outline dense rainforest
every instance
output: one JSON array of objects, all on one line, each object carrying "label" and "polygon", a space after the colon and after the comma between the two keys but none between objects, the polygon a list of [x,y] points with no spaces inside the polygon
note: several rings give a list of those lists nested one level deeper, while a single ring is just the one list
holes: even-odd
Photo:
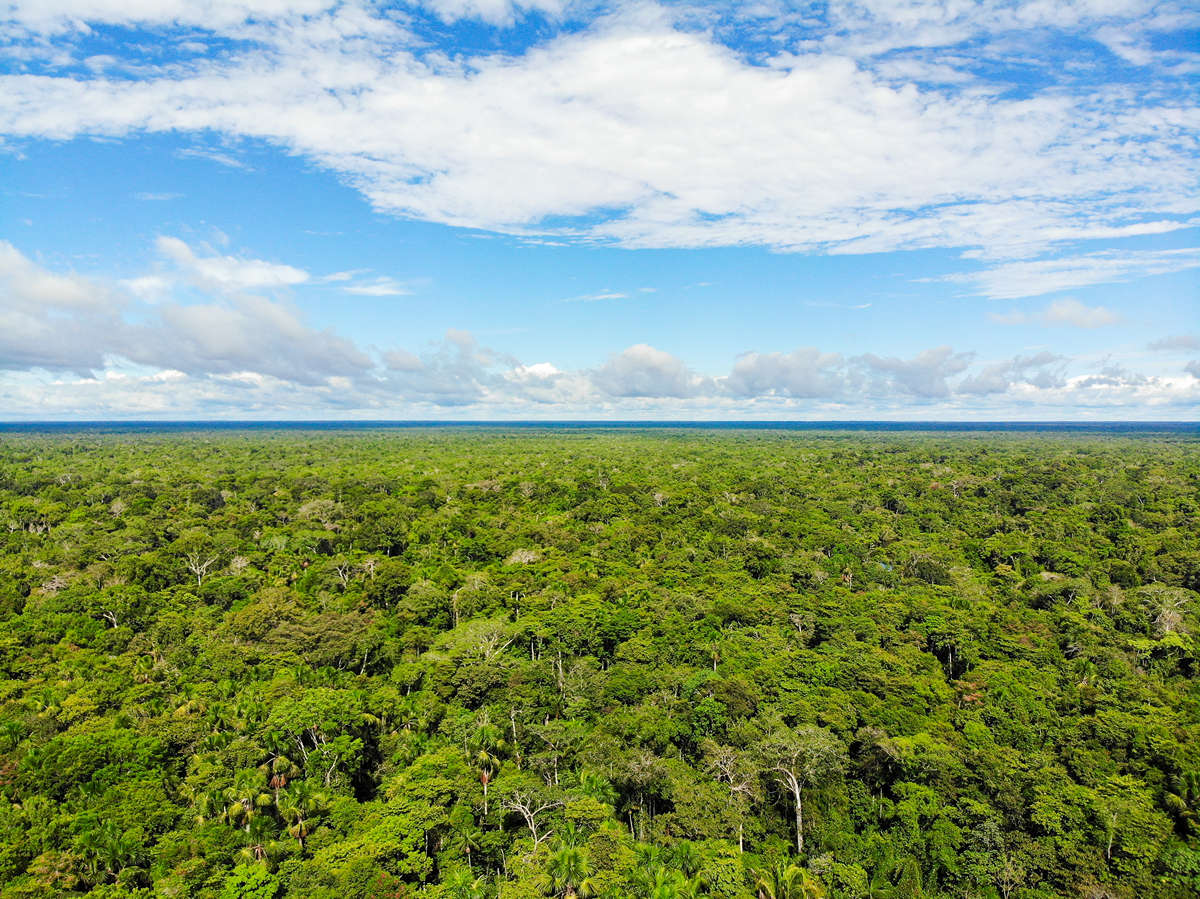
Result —
[{"label": "dense rainforest", "polygon": [[359,897],[745,899],[907,897],[1180,897],[1200,895],[1200,440],[1193,435],[913,434],[475,430],[7,434],[0,446],[0,899],[61,896],[355,899]]}]

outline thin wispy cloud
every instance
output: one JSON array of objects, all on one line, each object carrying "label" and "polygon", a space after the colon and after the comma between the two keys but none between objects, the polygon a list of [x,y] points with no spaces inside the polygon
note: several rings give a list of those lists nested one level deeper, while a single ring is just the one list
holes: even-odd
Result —
[{"label": "thin wispy cloud", "polygon": [[946,280],[970,285],[980,294],[992,299],[1016,299],[1149,276],[1174,273],[1200,267],[1200,247],[1164,250],[1130,251],[1107,250],[1078,256],[1006,263],[973,273],[949,275]]},{"label": "thin wispy cloud", "polygon": [[1150,351],[1170,352],[1181,352],[1200,351],[1200,335],[1188,334],[1184,335],[1173,335],[1153,341],[1146,346]]},{"label": "thin wispy cloud", "polygon": [[864,310],[872,307],[872,303],[848,304],[823,301],[805,301],[803,305],[813,308],[829,308],[853,310]]},{"label": "thin wispy cloud", "polygon": [[413,293],[411,288],[390,278],[384,277],[372,281],[348,284],[341,288],[343,292],[354,295],[373,297],[382,297],[407,295]]},{"label": "thin wispy cloud", "polygon": [[627,299],[630,295],[624,292],[612,291],[601,291],[595,293],[587,294],[564,298],[561,302],[572,303],[585,303],[598,302]]},{"label": "thin wispy cloud", "polygon": [[1010,325],[1039,324],[1046,326],[1062,326],[1085,329],[1095,329],[1117,324],[1121,320],[1116,313],[1104,306],[1089,306],[1072,297],[1055,301],[1037,312],[1027,312],[1023,310],[1014,310],[1007,313],[993,313],[989,315],[990,320],[999,324]]},{"label": "thin wispy cloud", "polygon": [[175,152],[178,157],[188,159],[201,159],[216,163],[222,166],[247,171],[253,171],[252,166],[231,154],[212,149],[196,148],[184,148]]}]

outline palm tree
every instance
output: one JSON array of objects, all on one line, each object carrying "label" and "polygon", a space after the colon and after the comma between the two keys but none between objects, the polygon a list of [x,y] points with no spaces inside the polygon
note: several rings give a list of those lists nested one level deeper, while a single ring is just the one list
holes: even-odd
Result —
[{"label": "palm tree", "polygon": [[97,827],[81,834],[76,843],[76,847],[84,858],[87,874],[93,883],[108,877],[114,882],[118,880],[122,870],[138,858],[140,846],[137,842],[122,832],[113,821],[107,820]]},{"label": "palm tree", "polygon": [[273,801],[275,805],[279,805],[281,792],[292,779],[300,775],[302,771],[290,758],[280,753],[275,753],[268,762],[258,768],[268,776],[267,785],[273,792]]},{"label": "palm tree", "polygon": [[659,847],[652,844],[640,843],[635,848],[635,854],[639,866],[646,871],[652,873],[663,866],[663,850]]},{"label": "palm tree", "polygon": [[485,895],[483,884],[483,877],[475,878],[469,869],[458,868],[447,874],[443,881],[453,899],[484,899]]},{"label": "palm tree", "polygon": [[827,894],[822,884],[807,870],[790,863],[778,863],[771,867],[754,872],[755,888],[759,899],[823,899]]},{"label": "palm tree", "polygon": [[592,896],[595,891],[591,877],[591,867],[585,850],[577,847],[563,846],[550,857],[547,868],[550,879],[550,895],[560,896],[566,899],[573,899]]},{"label": "palm tree", "polygon": [[583,840],[583,837],[574,821],[568,820],[559,828],[558,839],[558,845],[573,848],[578,847]]},{"label": "palm tree", "polygon": [[1164,804],[1175,819],[1178,826],[1185,836],[1194,833],[1200,833],[1200,772],[1193,771],[1175,775],[1170,780],[1170,789],[1165,791]]},{"label": "palm tree", "polygon": [[203,789],[197,789],[189,793],[195,813],[195,823],[201,825],[223,816],[227,807],[226,796],[223,790],[211,787]]},{"label": "palm tree", "polygon": [[469,871],[473,871],[471,853],[480,847],[483,835],[481,830],[474,826],[473,822],[467,821],[454,828],[451,834],[451,847],[464,854],[466,858]]},{"label": "palm tree", "polygon": [[484,800],[484,815],[488,815],[488,789],[491,781],[499,771],[502,764],[500,755],[506,748],[503,730],[490,722],[486,712],[477,724],[471,739],[471,748],[475,750],[474,762],[483,788]]},{"label": "palm tree", "polygon": [[688,840],[683,840],[676,845],[672,852],[673,864],[688,878],[692,878],[698,873],[703,862],[701,854],[695,843]]},{"label": "palm tree", "polygon": [[617,792],[607,778],[593,771],[585,770],[579,774],[579,784],[581,792],[597,801],[614,807],[618,798]]},{"label": "palm tree", "polygon": [[273,798],[263,790],[257,771],[244,769],[237,772],[233,785],[225,790],[225,795],[229,803],[225,811],[225,817],[231,823],[243,822],[248,833],[251,820],[258,814],[258,810],[271,804]]},{"label": "palm tree", "polygon": [[475,756],[475,764],[483,790],[483,815],[488,816],[488,789],[491,781],[499,771],[501,764],[501,760],[484,749],[479,749]]},{"label": "palm tree", "polygon": [[639,892],[651,899],[696,899],[700,893],[699,878],[688,878],[678,871],[659,866],[654,869],[651,876],[639,878]]},{"label": "palm tree", "polygon": [[317,814],[325,804],[328,798],[324,794],[313,789],[306,781],[293,782],[287,791],[279,795],[276,801],[277,810],[288,826],[288,833],[298,841],[302,853],[304,849],[304,842],[310,831],[311,818]]},{"label": "palm tree", "polygon": [[275,833],[273,823],[269,818],[257,817],[248,822],[246,833],[246,844],[238,853],[239,858],[246,863],[257,863],[269,866],[282,852],[282,846],[274,839]]}]

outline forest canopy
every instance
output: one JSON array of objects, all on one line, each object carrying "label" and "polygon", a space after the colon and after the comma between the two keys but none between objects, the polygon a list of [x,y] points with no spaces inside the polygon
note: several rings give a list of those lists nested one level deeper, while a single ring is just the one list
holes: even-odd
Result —
[{"label": "forest canopy", "polygon": [[1194,435],[894,434],[474,430],[7,435],[0,439],[0,820],[0,899],[59,896],[354,899],[358,897],[743,899],[909,897],[1186,897],[1200,893],[1200,442]]}]

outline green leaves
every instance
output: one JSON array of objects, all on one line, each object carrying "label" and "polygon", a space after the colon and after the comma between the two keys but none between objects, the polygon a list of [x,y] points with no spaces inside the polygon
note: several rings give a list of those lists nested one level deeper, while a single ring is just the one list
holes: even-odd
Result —
[{"label": "green leaves", "polygon": [[721,434],[512,434],[485,432],[50,439],[17,437],[0,446],[0,899],[81,894],[329,899],[414,894],[490,899],[566,896],[744,899],[782,895],[967,897],[1074,894],[1083,885],[1116,894],[1190,896],[1200,876],[1200,728],[1194,699],[1200,610],[1195,441],[1073,438]]}]

